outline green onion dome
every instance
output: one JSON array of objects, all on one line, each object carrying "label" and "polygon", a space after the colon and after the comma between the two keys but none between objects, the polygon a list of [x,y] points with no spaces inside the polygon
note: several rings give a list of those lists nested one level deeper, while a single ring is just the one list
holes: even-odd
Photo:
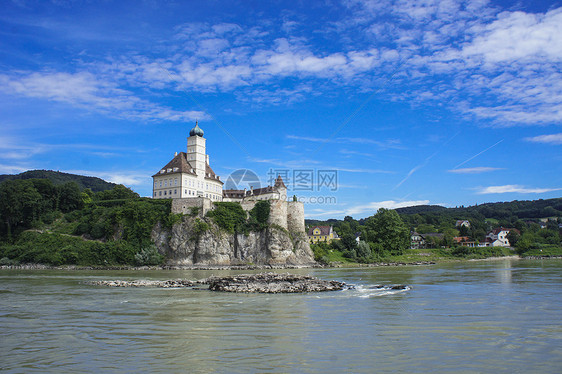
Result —
[{"label": "green onion dome", "polygon": [[202,129],[199,127],[197,122],[196,121],[196,126],[190,130],[190,136],[198,136],[203,137],[204,133]]}]

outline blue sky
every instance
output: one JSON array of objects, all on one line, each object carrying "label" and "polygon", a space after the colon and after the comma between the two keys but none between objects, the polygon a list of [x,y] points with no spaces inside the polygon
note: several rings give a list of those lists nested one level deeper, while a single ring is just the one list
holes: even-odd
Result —
[{"label": "blue sky", "polygon": [[3,1],[0,22],[0,173],[16,173],[31,169],[49,169],[95,176],[126,185],[146,197],[151,195],[151,176],[167,163],[176,151],[185,151],[187,133],[197,119],[204,130],[213,169],[224,179],[237,169],[252,169],[266,185],[270,173],[287,172],[289,192],[304,198],[307,218],[369,217],[380,207],[393,208],[418,204],[467,205],[486,202],[562,197],[562,1],[361,0],[327,1],[37,1]]}]

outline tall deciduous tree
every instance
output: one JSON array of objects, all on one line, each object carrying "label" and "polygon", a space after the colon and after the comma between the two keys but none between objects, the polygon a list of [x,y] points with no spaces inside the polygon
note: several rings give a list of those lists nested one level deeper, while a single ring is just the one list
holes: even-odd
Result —
[{"label": "tall deciduous tree", "polygon": [[366,225],[372,233],[372,239],[376,246],[395,255],[401,254],[408,247],[409,241],[409,230],[396,211],[383,208],[380,208],[375,215],[367,219]]}]

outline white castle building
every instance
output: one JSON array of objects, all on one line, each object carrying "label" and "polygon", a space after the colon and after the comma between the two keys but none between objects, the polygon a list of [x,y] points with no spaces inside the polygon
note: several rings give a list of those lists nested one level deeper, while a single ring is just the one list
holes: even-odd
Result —
[{"label": "white castle building", "polygon": [[304,232],[304,206],[302,202],[294,201],[287,201],[287,188],[279,175],[275,181],[274,185],[255,189],[250,186],[250,189],[238,190],[223,190],[223,183],[209,165],[209,157],[206,153],[206,141],[203,130],[197,124],[191,129],[187,141],[187,152],[175,153],[174,158],[157,173],[153,175],[153,199],[172,199],[172,213],[190,214],[192,208],[200,208],[200,213],[203,217],[210,210],[214,209],[213,202],[239,202],[244,210],[248,211],[252,209],[259,200],[267,200],[271,201],[270,223],[277,225],[294,232]]},{"label": "white castle building", "polygon": [[187,139],[187,152],[176,152],[174,158],[157,173],[153,176],[153,198],[159,199],[174,198],[187,198],[204,197],[214,201],[222,201],[223,194],[222,189],[223,183],[209,165],[209,157],[206,153],[206,140],[203,136],[204,132],[196,123],[195,127],[190,131],[190,135]]}]

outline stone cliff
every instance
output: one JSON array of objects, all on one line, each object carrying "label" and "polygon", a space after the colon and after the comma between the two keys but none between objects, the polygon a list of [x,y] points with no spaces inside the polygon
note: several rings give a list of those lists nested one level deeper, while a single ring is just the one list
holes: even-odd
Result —
[{"label": "stone cliff", "polygon": [[273,265],[277,266],[292,265],[311,265],[315,263],[306,234],[302,232],[291,232],[275,225],[271,225],[263,231],[243,233],[230,233],[218,227],[211,219],[183,216],[181,222],[176,224],[170,229],[157,225],[152,232],[152,238],[160,253],[166,256],[168,265],[214,265],[218,266],[255,265]]}]

